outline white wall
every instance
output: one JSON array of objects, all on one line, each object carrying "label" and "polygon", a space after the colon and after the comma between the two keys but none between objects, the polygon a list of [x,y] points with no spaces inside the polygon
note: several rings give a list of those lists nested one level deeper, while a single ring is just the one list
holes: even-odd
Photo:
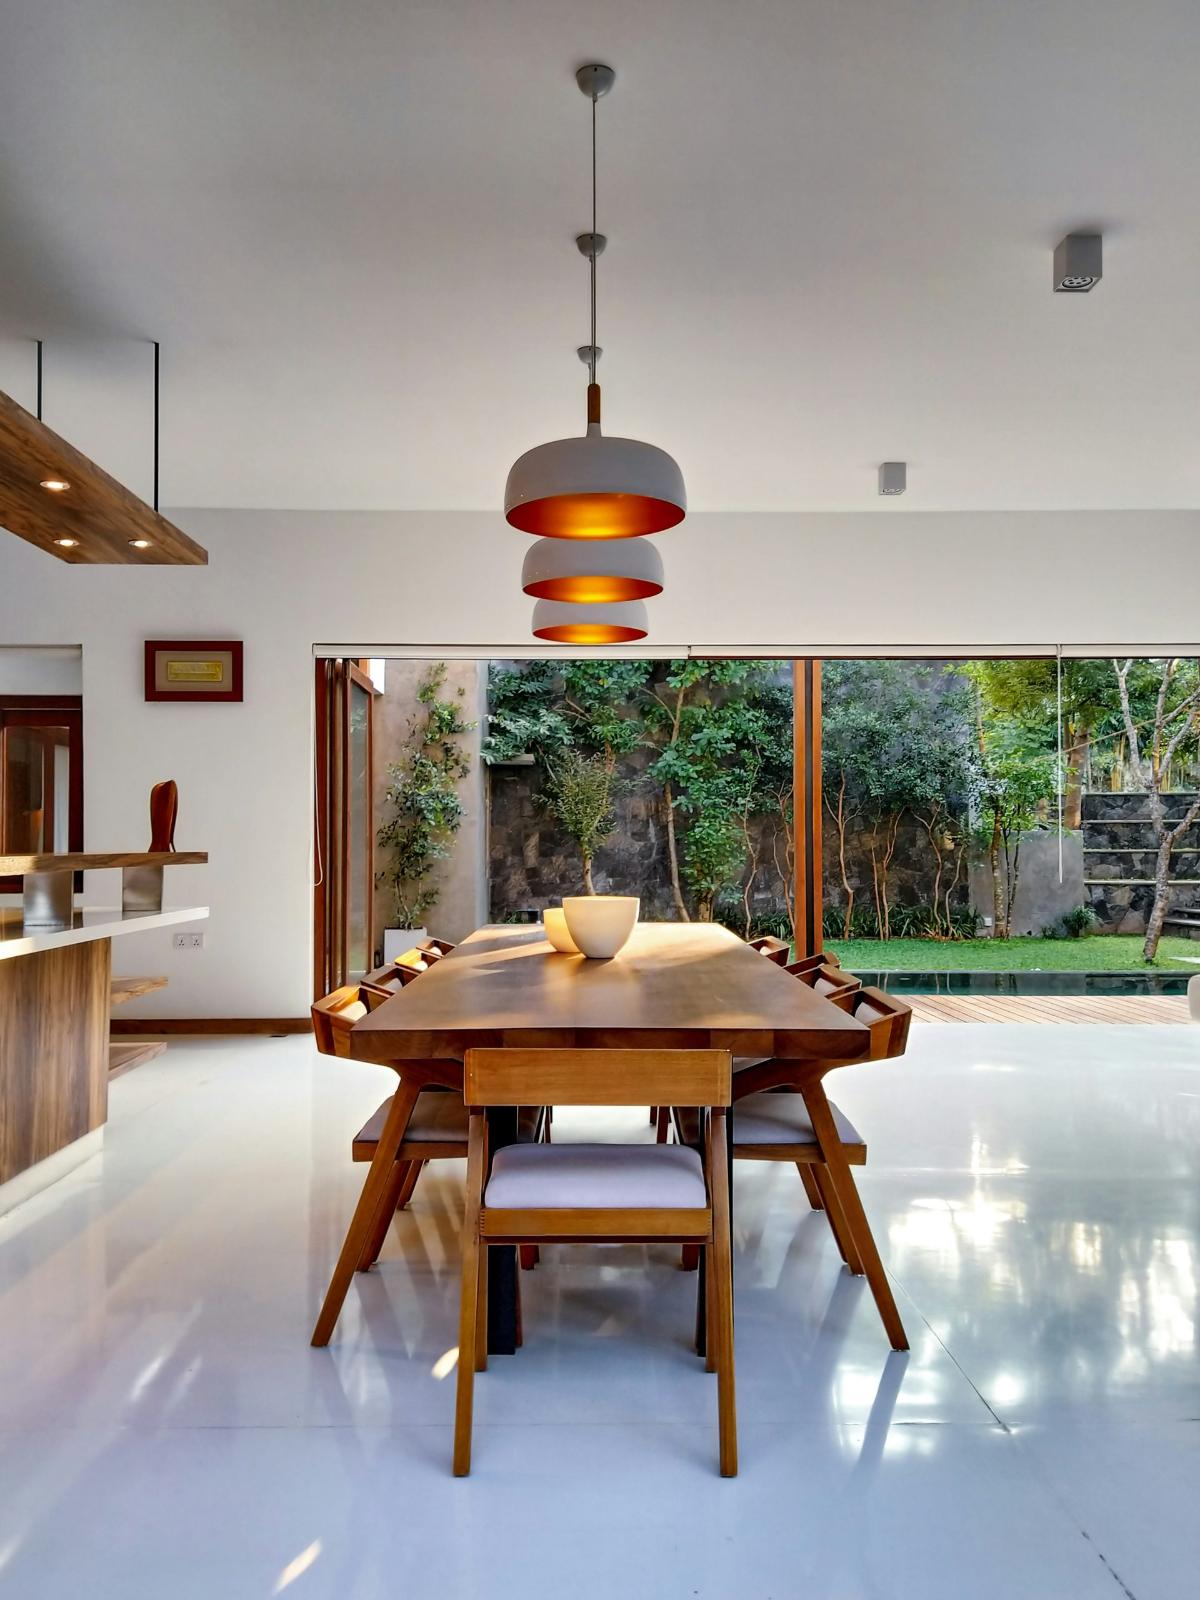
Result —
[{"label": "white wall", "polygon": [[[301,1016],[310,1001],[312,650],[314,643],[467,645],[502,654],[528,646],[528,605],[517,586],[524,541],[493,514],[383,513],[169,512],[211,551],[208,569],[73,568],[0,534],[0,642],[23,645],[80,642],[83,647],[87,847],[95,850],[136,847],[148,838],[147,801],[152,783],[173,776],[181,788],[179,848],[208,848],[211,864],[168,873],[168,893],[176,904],[203,901],[213,908],[204,952],[175,954],[167,932],[130,937],[113,945],[119,971],[167,972],[171,987],[128,1009],[133,1016]],[[905,514],[891,507],[865,515],[695,515],[661,540],[669,587],[651,607],[654,646],[793,650],[1016,648],[1023,644],[1186,644],[1200,637],[1200,513]],[[145,704],[141,644],[146,637],[244,638],[245,702],[238,706]],[[102,881],[88,884],[93,904],[115,889]]]},{"label": "white wall", "polygon": [[[78,646],[21,648],[0,643],[0,693],[15,695],[79,695],[82,691],[82,655]],[[0,582],[3,570],[0,565]]]}]

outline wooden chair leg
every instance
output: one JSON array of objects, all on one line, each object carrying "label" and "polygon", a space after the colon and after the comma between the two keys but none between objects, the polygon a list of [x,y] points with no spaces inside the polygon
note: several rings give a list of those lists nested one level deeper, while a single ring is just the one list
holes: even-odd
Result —
[{"label": "wooden chair leg", "polygon": [[681,1270],[686,1271],[697,1271],[700,1260],[701,1245],[688,1243],[681,1246]]},{"label": "wooden chair leg", "polygon": [[407,1084],[402,1080],[393,1097],[391,1106],[327,1291],[311,1340],[312,1346],[321,1347],[328,1344],[355,1271],[374,1228],[379,1208],[392,1180],[396,1157],[419,1093],[419,1086]]},{"label": "wooden chair leg", "polygon": [[863,1265],[852,1231],[845,1216],[841,1202],[827,1171],[822,1165],[814,1169],[813,1175],[823,1200],[823,1207],[840,1256],[853,1276],[863,1276]]},{"label": "wooden chair leg", "polygon": [[401,1187],[396,1202],[395,1210],[402,1210],[407,1206],[411,1199],[424,1166],[424,1162],[406,1163],[408,1170],[405,1176],[405,1181]]},{"label": "wooden chair leg", "polygon": [[479,1252],[476,1326],[476,1339],[475,1370],[479,1372],[486,1371],[488,1364],[487,1336],[488,1294],[488,1246],[481,1244]]},{"label": "wooden chair leg", "polygon": [[737,1474],[736,1404],[735,1383],[731,1220],[730,1213],[726,1116],[724,1108],[713,1108],[710,1114],[710,1164],[709,1177],[713,1208],[712,1274],[710,1289],[714,1303],[713,1327],[716,1332],[720,1470],[722,1476],[731,1477]]},{"label": "wooden chair leg", "polygon": [[655,1113],[656,1143],[663,1144],[667,1142],[670,1123],[670,1107],[657,1107]]},{"label": "wooden chair leg", "polygon": [[818,1086],[804,1091],[805,1105],[825,1162],[825,1171],[840,1204],[846,1224],[877,1306],[886,1333],[893,1349],[900,1351],[909,1349],[909,1343],[850,1168],[837,1135],[833,1117],[823,1090]]},{"label": "wooden chair leg", "polygon": [[[714,1322],[717,1300],[711,1289],[705,1296],[705,1370],[709,1373],[717,1373],[718,1334]],[[706,1284],[712,1286],[714,1266],[712,1245],[704,1245]]]},{"label": "wooden chair leg", "polygon": [[811,1169],[811,1163],[801,1161],[796,1163],[797,1168],[805,1190],[806,1195],[813,1210],[824,1210],[824,1204],[815,1178]]},{"label": "wooden chair leg", "polygon": [[465,1476],[470,1472],[474,1389],[477,1355],[480,1258],[484,1253],[479,1234],[479,1227],[485,1160],[483,1116],[473,1111],[470,1120],[465,1214],[462,1237],[460,1325],[457,1376],[453,1468],[454,1476]]},{"label": "wooden chair leg", "polygon": [[520,1269],[524,1271],[532,1271],[540,1261],[540,1248],[536,1245],[519,1245],[517,1249],[518,1253],[518,1261]]},{"label": "wooden chair leg", "polygon": [[376,1262],[386,1240],[388,1231],[399,1204],[399,1198],[408,1179],[412,1163],[396,1162],[387,1188],[380,1203],[373,1227],[357,1266],[357,1271],[366,1272]]}]

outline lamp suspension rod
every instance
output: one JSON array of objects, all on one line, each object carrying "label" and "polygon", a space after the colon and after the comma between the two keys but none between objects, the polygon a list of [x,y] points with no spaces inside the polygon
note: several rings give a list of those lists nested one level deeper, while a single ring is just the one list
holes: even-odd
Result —
[{"label": "lamp suspension rod", "polygon": [[37,420],[42,421],[43,397],[43,341],[39,338],[36,342],[36,414]]},{"label": "lamp suspension rod", "polygon": [[590,266],[590,338],[589,381],[593,386],[596,381],[597,311],[597,258],[596,245],[597,223],[597,158],[596,149],[597,97],[593,94],[591,101],[592,213],[592,247],[589,254]]}]

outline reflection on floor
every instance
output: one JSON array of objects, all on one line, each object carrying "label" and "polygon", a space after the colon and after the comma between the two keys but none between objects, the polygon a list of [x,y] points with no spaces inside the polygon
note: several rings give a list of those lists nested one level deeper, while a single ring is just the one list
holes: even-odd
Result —
[{"label": "reflection on floor", "polygon": [[[1200,1240],[1200,1029],[917,1027],[906,1061],[844,1071],[833,1091],[872,1143],[863,1191],[913,1339],[909,1356],[889,1355],[869,1295],[841,1271],[822,1218],[806,1210],[797,1174],[782,1167],[738,1167],[735,1205],[741,1477],[716,1477],[715,1387],[688,1350],[695,1282],[665,1249],[549,1250],[525,1284],[526,1348],[479,1379],[473,1477],[449,1477],[457,1282],[458,1168],[449,1162],[425,1175],[411,1213],[397,1220],[379,1269],[356,1282],[332,1348],[313,1352],[307,1336],[362,1173],[348,1162],[349,1137],[390,1081],[380,1070],[317,1057],[306,1039],[185,1042],[115,1085],[105,1153],[0,1223],[0,1595],[98,1600],[507,1596],[851,1597],[1160,1600],[1193,1595],[1200,1562],[1200,1365],[1196,1340]],[[557,1136],[583,1126],[625,1131],[610,1112],[556,1121]]]}]

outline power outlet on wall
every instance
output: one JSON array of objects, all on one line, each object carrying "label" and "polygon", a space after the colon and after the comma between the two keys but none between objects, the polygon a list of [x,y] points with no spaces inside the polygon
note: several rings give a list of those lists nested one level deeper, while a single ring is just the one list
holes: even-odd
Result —
[{"label": "power outlet on wall", "polygon": [[205,934],[201,931],[189,931],[187,932],[176,932],[173,937],[173,947],[177,950],[199,950],[204,948]]}]

